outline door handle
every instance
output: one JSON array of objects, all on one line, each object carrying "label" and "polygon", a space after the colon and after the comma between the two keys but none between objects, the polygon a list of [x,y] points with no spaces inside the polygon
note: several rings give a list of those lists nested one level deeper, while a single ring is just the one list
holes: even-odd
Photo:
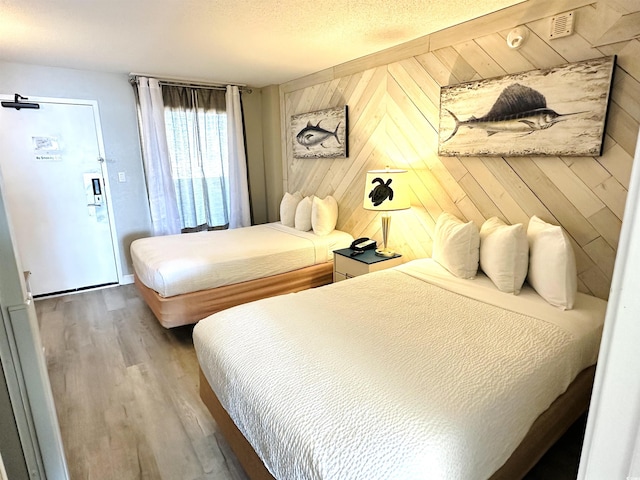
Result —
[{"label": "door handle", "polygon": [[91,179],[92,183],[92,186],[94,199],[94,203],[92,204],[87,205],[89,206],[95,206],[97,207],[102,206],[102,194],[100,180],[99,178],[93,178]]}]

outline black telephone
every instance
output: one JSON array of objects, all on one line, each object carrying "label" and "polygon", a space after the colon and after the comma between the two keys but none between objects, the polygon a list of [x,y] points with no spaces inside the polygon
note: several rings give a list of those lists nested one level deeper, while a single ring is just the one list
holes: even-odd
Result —
[{"label": "black telephone", "polygon": [[362,253],[367,250],[374,249],[378,246],[375,240],[370,239],[366,237],[362,237],[357,239],[353,241],[350,247],[353,251],[351,255],[352,256]]}]

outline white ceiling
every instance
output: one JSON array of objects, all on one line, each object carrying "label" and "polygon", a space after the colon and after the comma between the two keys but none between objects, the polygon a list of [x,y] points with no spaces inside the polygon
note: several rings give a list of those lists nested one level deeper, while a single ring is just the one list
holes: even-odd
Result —
[{"label": "white ceiling", "polygon": [[308,1],[298,0],[0,0],[0,60],[15,62],[110,72],[137,72],[165,76],[245,84],[257,87],[282,83],[369,54],[518,3],[525,0],[334,0]]}]

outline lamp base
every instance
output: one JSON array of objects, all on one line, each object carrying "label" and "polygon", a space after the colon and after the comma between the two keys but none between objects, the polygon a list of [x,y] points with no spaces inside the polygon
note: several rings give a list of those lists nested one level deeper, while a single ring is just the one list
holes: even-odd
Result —
[{"label": "lamp base", "polygon": [[382,224],[383,242],[383,247],[375,250],[375,254],[378,256],[389,258],[394,256],[396,253],[387,247],[387,242],[389,234],[389,230],[391,218],[391,214],[389,212],[385,211],[381,217]]},{"label": "lamp base", "polygon": [[386,248],[381,248],[383,249],[376,249],[375,251],[375,255],[390,258],[396,256],[396,252],[390,249]]}]

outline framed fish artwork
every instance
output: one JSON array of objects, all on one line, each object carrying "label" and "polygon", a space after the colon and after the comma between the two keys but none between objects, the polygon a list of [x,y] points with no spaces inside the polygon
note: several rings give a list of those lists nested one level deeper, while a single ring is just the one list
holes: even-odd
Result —
[{"label": "framed fish artwork", "polygon": [[601,153],[615,61],[615,55],[591,60],[567,64],[555,67],[442,87],[440,95],[440,120],[438,154],[444,156],[599,156]]},{"label": "framed fish artwork", "polygon": [[293,153],[293,158],[348,158],[348,107],[346,106],[295,115],[291,116],[291,130]]}]

